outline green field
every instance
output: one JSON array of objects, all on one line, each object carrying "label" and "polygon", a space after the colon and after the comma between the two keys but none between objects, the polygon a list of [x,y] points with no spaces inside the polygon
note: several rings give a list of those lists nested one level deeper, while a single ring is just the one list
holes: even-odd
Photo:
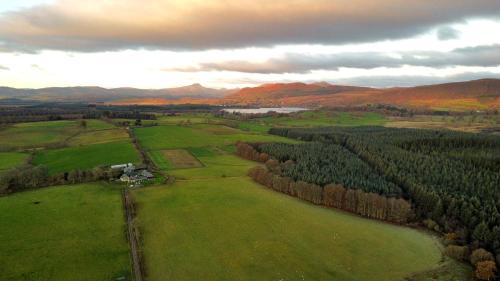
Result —
[{"label": "green field", "polygon": [[102,143],[112,142],[116,141],[125,140],[130,137],[124,129],[115,128],[117,129],[108,129],[92,131],[85,131],[81,133],[70,139],[69,138],[68,144],[71,146],[84,145]]},{"label": "green field", "polygon": [[81,127],[78,121],[58,121],[36,122],[15,124],[0,131],[0,147],[12,148],[41,147],[61,143],[81,132],[96,130],[108,129],[113,128],[113,125],[107,123],[99,120],[86,120],[87,124],[86,128]]},{"label": "green field", "polygon": [[39,147],[64,141],[65,139],[78,132],[79,129],[74,121],[52,121],[50,122],[45,122],[23,123],[17,124],[0,131],[0,146],[9,147]]},{"label": "green field", "polygon": [[189,127],[184,126],[170,125],[141,128],[135,129],[136,135],[142,146],[148,150],[177,149],[191,147],[218,146],[232,144],[244,140],[250,142],[263,142],[276,141],[291,142],[291,140],[284,138],[269,135],[248,133],[243,131],[217,125],[207,125],[203,124]]},{"label": "green field", "polygon": [[29,155],[24,153],[10,152],[3,152],[5,153],[0,152],[0,171],[2,170],[9,169],[22,164],[25,163],[29,156]]},{"label": "green field", "polygon": [[71,147],[49,150],[43,150],[34,155],[33,164],[38,165],[44,165],[48,167],[49,173],[53,174],[63,172],[68,172],[77,169],[90,169],[100,165],[109,165],[127,163],[139,163],[140,159],[139,154],[131,142],[127,140],[128,141],[123,141],[106,143]]},{"label": "green field", "polygon": [[361,218],[348,214],[312,205],[259,186],[243,175],[254,164],[231,155],[213,155],[199,158],[207,168],[186,169],[171,171],[178,179],[174,185],[148,188],[134,191],[139,208],[138,222],[143,236],[148,280],[349,280],[400,280],[411,273],[425,270],[437,265],[442,255],[433,238],[417,231]]},{"label": "green field", "polygon": [[61,186],[16,194],[0,198],[0,280],[19,281],[69,281],[118,280],[117,278],[130,276],[129,259],[121,201],[120,190],[108,185],[95,184],[72,186]]},{"label": "green field", "polygon": [[445,258],[442,264],[437,268],[422,272],[416,274],[408,277],[406,281],[471,281],[478,280],[472,275],[474,275],[469,264],[467,264],[447,258]]},{"label": "green field", "polygon": [[256,123],[262,126],[276,126],[299,127],[337,126],[355,126],[378,125],[383,125],[386,121],[385,117],[381,114],[368,112],[364,113],[335,112],[321,111],[305,111],[307,112],[296,113],[295,115],[282,117],[268,117],[255,119]]}]

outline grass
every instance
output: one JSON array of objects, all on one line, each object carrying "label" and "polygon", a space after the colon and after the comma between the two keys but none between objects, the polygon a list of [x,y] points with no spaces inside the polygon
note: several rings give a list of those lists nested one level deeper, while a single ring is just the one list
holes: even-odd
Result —
[{"label": "grass", "polygon": [[123,276],[130,277],[129,256],[119,190],[108,185],[96,184],[86,184],[74,186],[62,186],[15,194],[0,199],[0,264],[0,280],[18,281],[35,280],[65,281],[114,280]]},{"label": "grass", "polygon": [[170,175],[174,176],[178,179],[196,180],[201,179],[213,179],[231,177],[240,177],[246,174],[250,168],[256,165],[256,163],[248,161],[243,161],[235,155],[221,155],[216,155],[197,158],[206,166],[202,168],[195,168],[169,171]]},{"label": "grass", "polygon": [[64,141],[65,139],[78,132],[78,127],[75,121],[53,121],[49,122],[43,122],[23,123],[17,124],[0,131],[0,146],[7,147],[41,147],[47,145]]},{"label": "grass", "polygon": [[138,221],[142,231],[147,268],[148,280],[345,280],[400,280],[411,273],[428,269],[436,265],[442,257],[432,238],[417,231],[370,220],[312,205],[258,186],[246,177],[231,178],[213,178],[179,181],[172,186],[158,187],[134,191],[139,204]]},{"label": "grass", "polygon": [[361,113],[338,112],[318,111],[306,111],[283,117],[267,117],[254,120],[262,126],[276,126],[299,127],[337,126],[355,126],[378,125],[383,125],[386,121],[385,117],[381,114],[369,112]]},{"label": "grass", "polygon": [[267,142],[274,141],[291,142],[291,140],[280,137],[261,134],[255,134],[244,132],[240,130],[232,129],[230,133],[215,133],[210,129],[221,127],[218,125],[204,125],[189,127],[173,125],[166,125],[164,126],[159,126],[135,129],[136,135],[142,146],[148,150],[178,149],[192,147],[217,146],[232,144],[238,141],[243,140],[251,142]]},{"label": "grass", "polygon": [[0,146],[8,148],[28,148],[35,147],[37,148],[64,142],[69,138],[81,132],[96,130],[109,129],[114,126],[100,120],[86,120],[87,124],[86,128],[81,127],[78,120],[71,121],[65,120],[63,121],[56,121],[38,122],[22,123],[16,124],[0,131]]},{"label": "grass", "polygon": [[189,127],[163,126],[135,130],[142,144],[149,148],[152,155],[161,155],[161,149],[186,149],[204,164],[204,168],[174,169],[170,166],[164,166],[177,181],[172,185],[151,187],[132,191],[138,203],[138,215],[137,222],[141,231],[148,280],[332,280],[341,281],[374,280],[401,280],[412,273],[429,270],[437,266],[441,258],[441,254],[434,238],[414,230],[362,218],[334,210],[316,206],[270,190],[256,184],[245,176],[249,168],[258,164],[232,155],[235,146],[227,144],[238,138],[257,137],[271,141],[281,140],[261,134],[242,134],[239,130],[217,134],[203,125]]},{"label": "grass", "polygon": [[473,273],[471,269],[471,266],[457,261],[453,260],[447,258],[439,267],[427,271],[421,272],[407,278],[407,281],[470,281],[477,280],[473,277]]},{"label": "grass", "polygon": [[11,152],[7,152],[3,153],[0,152],[0,171],[3,170],[9,169],[22,164],[26,162],[29,157],[29,155],[24,153]]},{"label": "grass", "polygon": [[186,114],[182,114],[175,116],[159,116],[157,122],[158,123],[163,125],[170,124],[178,124],[182,122],[186,122],[188,121],[193,124],[202,123],[208,123],[209,121],[216,120],[211,114],[205,113],[184,113]]},{"label": "grass", "polygon": [[[99,130],[112,129],[116,127],[114,125],[104,121],[95,119],[86,119],[85,122],[87,123],[86,130]],[[78,121],[77,121],[75,122],[80,122]]]},{"label": "grass", "polygon": [[59,149],[41,151],[35,154],[33,161],[34,165],[43,165],[47,166],[51,174],[66,172],[77,169],[90,169],[100,165],[109,165],[125,163],[136,163],[140,162],[140,157],[134,146],[128,141],[120,141],[118,142],[114,142],[82,146],[71,147]]},{"label": "grass", "polygon": [[74,137],[69,140],[68,144],[72,146],[85,145],[112,142],[129,139],[129,136],[125,130],[121,129],[103,129],[105,130],[90,131],[86,131],[81,133]]}]

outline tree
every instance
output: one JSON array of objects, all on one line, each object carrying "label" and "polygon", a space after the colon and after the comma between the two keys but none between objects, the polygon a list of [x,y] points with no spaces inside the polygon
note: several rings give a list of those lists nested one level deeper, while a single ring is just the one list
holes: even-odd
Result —
[{"label": "tree", "polygon": [[490,232],[487,224],[484,221],[477,225],[472,234],[472,238],[479,242],[488,243],[490,239]]},{"label": "tree", "polygon": [[136,119],[135,124],[135,126],[142,126],[142,120],[140,119]]},{"label": "tree", "polygon": [[485,280],[489,281],[490,280],[494,280],[496,276],[496,271],[497,269],[494,261],[483,261],[477,263],[475,272],[476,276],[479,280]]},{"label": "tree", "polygon": [[279,161],[278,161],[274,159],[270,159],[265,162],[266,167],[270,170],[268,171],[270,171],[276,174],[281,174],[280,165]]},{"label": "tree", "polygon": [[470,257],[470,261],[472,265],[476,265],[478,262],[487,261],[494,261],[494,255],[482,248],[480,248],[473,251]]}]

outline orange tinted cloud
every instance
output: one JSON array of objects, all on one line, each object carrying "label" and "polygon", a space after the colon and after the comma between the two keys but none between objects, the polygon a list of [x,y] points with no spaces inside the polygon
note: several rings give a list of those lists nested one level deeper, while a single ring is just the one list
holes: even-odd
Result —
[{"label": "orange tinted cloud", "polygon": [[96,0],[92,1],[70,0],[61,0],[51,5],[45,5],[3,14],[0,18],[0,40],[12,48],[37,50],[48,49],[91,51],[137,48],[182,49],[200,49],[311,43],[332,44],[351,42],[363,42],[410,37],[437,25],[473,17],[496,16],[500,15],[500,0],[450,0],[428,1],[386,0],[317,0],[313,1],[297,0],[176,0]]}]

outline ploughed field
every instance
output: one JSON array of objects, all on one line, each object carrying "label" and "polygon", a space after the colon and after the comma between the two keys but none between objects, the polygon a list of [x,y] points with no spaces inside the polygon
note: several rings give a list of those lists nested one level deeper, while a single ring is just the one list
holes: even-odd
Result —
[{"label": "ploughed field", "polygon": [[[163,170],[177,179],[173,185],[155,186],[134,190],[133,194],[137,203],[138,223],[143,241],[143,248],[148,280],[400,280],[413,273],[427,270],[437,266],[441,259],[441,253],[436,241],[431,237],[419,231],[366,219],[338,211],[312,205],[282,194],[274,192],[251,181],[246,175],[248,169],[259,164],[236,157],[232,152],[230,143],[237,140],[290,142],[290,140],[256,133],[244,132],[214,125],[197,125],[188,127],[166,126],[136,129],[135,133],[143,147],[157,157],[152,157]],[[188,152],[202,163],[203,167],[179,169],[172,165],[168,157],[161,158],[154,152],[180,148]]]}]

